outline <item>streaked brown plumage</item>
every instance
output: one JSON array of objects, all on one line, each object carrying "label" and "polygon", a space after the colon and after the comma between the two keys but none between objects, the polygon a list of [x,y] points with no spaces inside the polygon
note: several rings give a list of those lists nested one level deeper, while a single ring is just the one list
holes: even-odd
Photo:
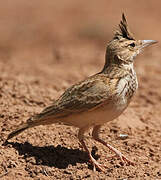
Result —
[{"label": "streaked brown plumage", "polygon": [[102,71],[74,85],[68,89],[50,106],[45,109],[40,113],[28,119],[26,123],[24,123],[19,126],[12,132],[8,136],[7,140],[17,135],[26,129],[40,125],[43,125],[57,123],[61,123],[72,126],[78,127],[79,129],[78,137],[80,142],[85,149],[88,153],[90,159],[94,166],[103,171],[103,166],[98,163],[92,156],[85,144],[84,139],[84,132],[93,126],[93,130],[92,137],[97,141],[101,143],[113,151],[118,156],[119,156],[122,162],[126,162],[130,164],[134,164],[129,160],[117,150],[102,140],[98,136],[101,125],[118,117],[127,107],[138,86],[136,74],[133,67],[134,57],[140,53],[143,48],[149,45],[156,43],[156,41],[150,40],[136,40],[133,35],[129,30],[124,14],[123,13],[122,18],[119,26],[120,30],[116,32],[113,39],[108,43],[106,51],[105,65]]}]

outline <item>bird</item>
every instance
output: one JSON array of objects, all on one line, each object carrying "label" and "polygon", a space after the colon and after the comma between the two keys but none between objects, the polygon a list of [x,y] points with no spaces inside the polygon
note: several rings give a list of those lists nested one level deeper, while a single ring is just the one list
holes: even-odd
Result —
[{"label": "bird", "polygon": [[84,134],[91,128],[93,128],[92,133],[92,138],[98,142],[102,144],[114,153],[120,159],[123,164],[126,163],[130,165],[135,165],[133,161],[130,160],[118,150],[110,145],[100,138],[99,133],[100,133],[100,129],[104,124],[113,120],[120,116],[123,112],[128,106],[138,87],[138,83],[136,73],[134,69],[134,62],[135,58],[144,48],[158,42],[154,40],[136,40],[134,36],[130,31],[125,15],[122,12],[122,18],[119,24],[118,28],[115,32],[111,41],[107,44],[105,56],[105,62],[103,67],[101,71],[89,77],[82,81],[77,83],[70,87],[56,100],[49,106],[45,108],[42,112],[31,117],[26,121],[17,126],[7,137],[6,142],[10,139],[27,129],[41,125],[48,125],[56,123],[60,123],[65,125],[77,127],[79,129],[78,134],[78,139],[80,143],[88,154],[90,162],[92,163],[94,170],[99,169],[100,171],[104,171],[105,165],[101,164],[96,161],[87,147]]}]

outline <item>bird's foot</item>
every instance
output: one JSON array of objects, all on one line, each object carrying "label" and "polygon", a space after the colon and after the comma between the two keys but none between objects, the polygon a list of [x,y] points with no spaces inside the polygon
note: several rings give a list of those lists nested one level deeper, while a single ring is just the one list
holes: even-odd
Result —
[{"label": "bird's foot", "polygon": [[114,159],[115,158],[119,158],[124,166],[125,162],[126,163],[129,165],[135,166],[134,165],[136,164],[134,162],[130,160],[120,152],[118,150],[117,153],[115,151],[116,155],[109,157],[105,158],[108,160]]},{"label": "bird's foot", "polygon": [[104,172],[106,171],[103,169],[108,167],[104,165],[99,163],[93,158],[91,154],[88,156],[90,157],[90,161],[93,165],[93,169],[94,173],[96,170],[96,168],[103,172]]},{"label": "bird's foot", "polygon": [[112,158],[117,157],[121,160],[122,164],[128,163],[126,164],[131,165],[135,166],[133,165],[135,165],[134,162],[130,161],[127,157],[126,159],[126,156],[125,156],[119,151],[115,148],[108,144],[107,144],[104,142],[100,140],[101,143],[107,147],[113,152],[115,153],[115,156],[110,157]]},{"label": "bird's foot", "polygon": [[124,156],[121,152],[118,156],[123,164],[126,163],[129,165],[135,166],[134,165],[136,164],[134,162],[130,160],[125,156]]},{"label": "bird's foot", "polygon": [[[118,158],[121,160],[121,161],[123,165],[126,163],[129,165],[135,166],[134,165],[136,164],[132,161],[131,161],[125,156],[120,152],[119,153],[113,156],[105,158],[109,160],[111,159]],[[96,169],[96,168],[103,172],[105,172],[104,168],[106,168],[108,167],[104,165],[97,162],[92,156],[91,154],[90,156],[90,161],[93,165],[93,170],[95,173]]]}]

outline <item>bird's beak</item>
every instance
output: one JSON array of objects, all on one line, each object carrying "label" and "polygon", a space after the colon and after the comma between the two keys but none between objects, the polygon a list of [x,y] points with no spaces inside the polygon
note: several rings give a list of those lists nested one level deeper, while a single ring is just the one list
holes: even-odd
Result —
[{"label": "bird's beak", "polygon": [[153,44],[157,43],[157,41],[153,40],[142,40],[142,48],[144,48]]}]

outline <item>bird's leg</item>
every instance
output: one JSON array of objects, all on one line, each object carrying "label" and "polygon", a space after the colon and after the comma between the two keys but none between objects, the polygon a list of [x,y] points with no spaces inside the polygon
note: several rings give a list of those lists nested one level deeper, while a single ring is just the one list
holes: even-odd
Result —
[{"label": "bird's leg", "polygon": [[124,165],[125,161],[126,162],[130,165],[134,165],[134,162],[131,161],[127,158],[119,151],[115,148],[105,142],[101,139],[100,140],[99,135],[100,127],[102,126],[99,125],[95,126],[94,126],[92,134],[92,136],[95,140],[99,142],[108,148],[117,155],[110,157],[112,158],[118,156]]},{"label": "bird's leg", "polygon": [[88,149],[84,141],[84,132],[85,132],[87,128],[82,128],[79,130],[78,137],[78,138],[81,144],[85,150],[87,152],[91,162],[92,163],[94,168],[92,169],[95,171],[97,167],[99,170],[104,172],[103,166],[104,168],[105,166],[100,164],[92,157],[91,153]]}]

